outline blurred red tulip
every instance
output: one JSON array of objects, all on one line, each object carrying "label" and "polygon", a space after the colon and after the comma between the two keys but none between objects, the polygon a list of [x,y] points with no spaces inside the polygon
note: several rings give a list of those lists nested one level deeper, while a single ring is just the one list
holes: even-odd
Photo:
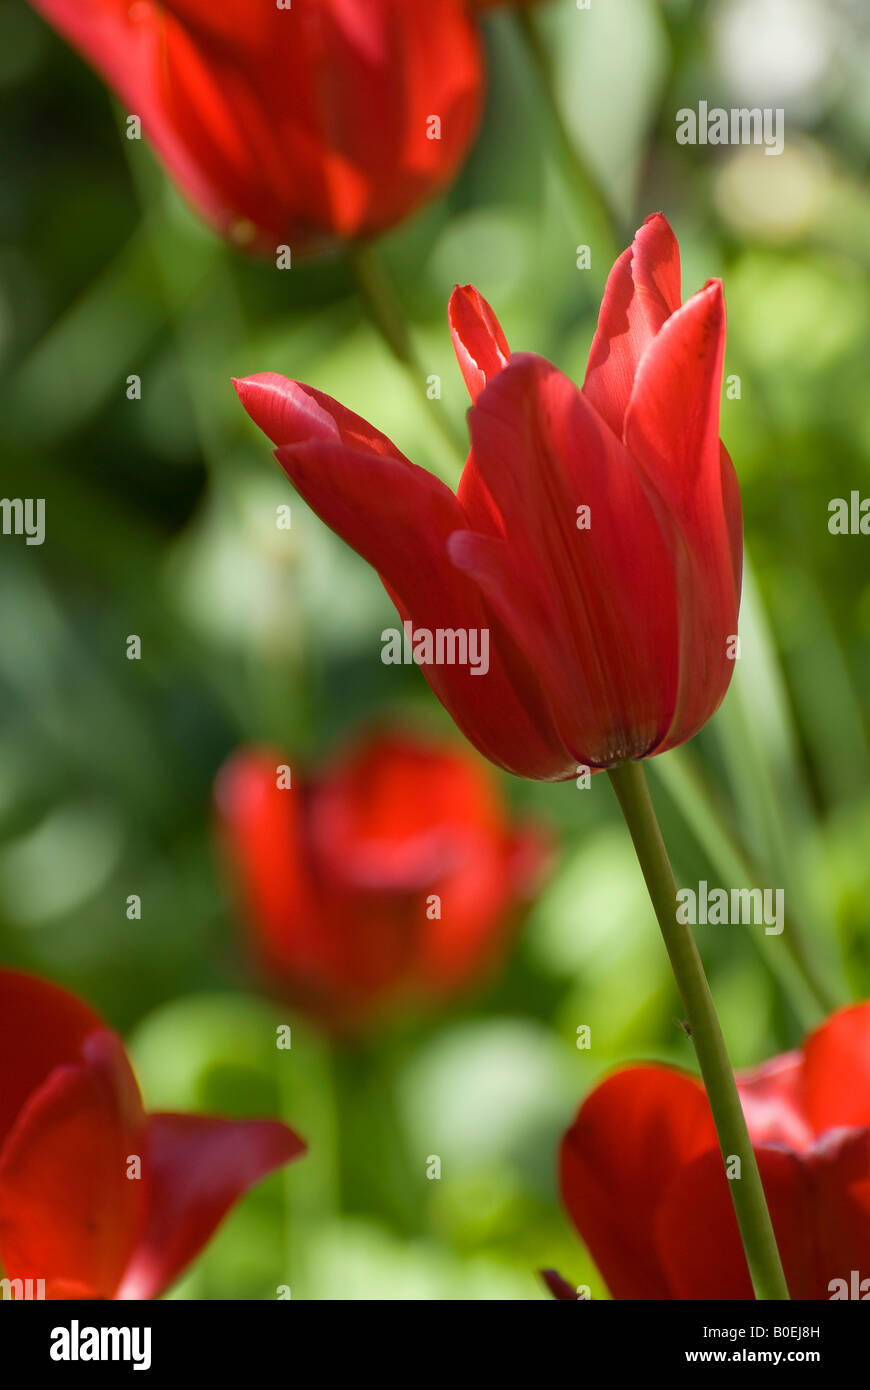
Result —
[{"label": "blurred red tulip", "polygon": [[486,767],[464,751],[432,746],[413,738],[383,735],[368,738],[311,780],[284,790],[278,786],[279,770],[287,761],[275,752],[247,750],[236,754],[220,772],[216,790],[223,842],[240,894],[253,945],[276,991],[338,1031],[354,1029],[386,1009],[446,996],[481,976],[499,960],[509,940],[511,910],[539,874],[544,854],[543,838],[531,830],[512,831]]},{"label": "blurred red tulip", "polygon": [[[15,972],[0,969],[0,1007],[5,1045],[0,1050],[0,1266],[6,1279],[43,1281],[46,1299],[150,1299],[165,1290],[201,1250],[234,1202],[264,1175],[302,1154],[306,1145],[287,1127],[274,1121],[237,1122],[197,1115],[144,1113],[138,1088],[121,1042],[84,1003],[52,984]],[[141,1177],[132,1176],[134,1158],[140,1158]]]},{"label": "blurred red tulip", "polygon": [[[565,1136],[561,1147],[561,1184],[564,1204],[616,1299],[741,1300],[754,1298],[726,1177],[703,1087],[694,1076],[662,1066],[635,1066],[615,1073],[591,1092]],[[841,1010],[808,1037],[802,1049],[738,1075],[738,1086],[791,1296],[805,1301],[870,1296],[870,1003]]]},{"label": "blurred red tulip", "polygon": [[742,561],[742,526],[737,478],[717,435],[725,332],[722,286],[712,281],[680,307],[679,247],[663,215],[650,216],[610,273],[582,392],[550,363],[532,354],[512,355],[491,307],[470,287],[455,290],[449,309],[455,349],[474,404],[469,413],[472,448],[456,495],[435,477],[411,464],[385,436],[321,392],[268,372],[235,383],[245,409],[278,447],[275,454],[303,497],[331,527],[376,568],[402,617],[416,629],[482,630],[492,635],[487,675],[461,665],[423,664],[427,682],[473,744],[500,767],[542,781],[572,778],[579,764],[597,768],[662,752],[695,735],[720,704],[732,674]]},{"label": "blurred red tulip", "polygon": [[203,216],[227,237],[266,254],[287,243],[294,254],[315,251],[332,243],[373,236],[402,220],[449,182],[466,154],[478,124],[483,80],[478,38],[466,0],[310,0],[291,6],[238,0],[31,0],[32,5],[95,66],[142,125],[168,170]]}]

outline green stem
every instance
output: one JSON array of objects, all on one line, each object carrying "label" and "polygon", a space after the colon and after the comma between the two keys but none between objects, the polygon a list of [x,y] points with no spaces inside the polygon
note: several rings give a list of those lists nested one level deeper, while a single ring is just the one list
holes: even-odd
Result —
[{"label": "green stem", "polygon": [[444,439],[463,465],[468,451],[467,440],[457,431],[439,403],[428,398],[426,387],[426,373],[417,355],[406,320],[391,286],[370,246],[357,243],[348,248],[348,258],[355,286],[373,325],[378,331],[396,361],[402,366]]},{"label": "green stem", "polygon": [[756,1299],[762,1300],[789,1299],[788,1291],[758,1169],[722,1032],[697,947],[688,924],[678,921],[676,909],[676,883],[652,803],[642,763],[628,762],[609,769],[609,776],[628,827],[657,918],[684,1006],[725,1164],[736,1155],[740,1161],[740,1177],[730,1181],[731,1194]]},{"label": "green stem", "polygon": [[576,196],[582,213],[590,225],[589,241],[599,249],[602,263],[608,270],[624,244],[630,243],[633,231],[622,226],[623,220],[587,166],[565,121],[557,91],[553,60],[540,28],[538,18],[530,9],[520,8],[515,13],[515,22],[531,62],[537,73],[540,90],[557,143],[559,157]]}]

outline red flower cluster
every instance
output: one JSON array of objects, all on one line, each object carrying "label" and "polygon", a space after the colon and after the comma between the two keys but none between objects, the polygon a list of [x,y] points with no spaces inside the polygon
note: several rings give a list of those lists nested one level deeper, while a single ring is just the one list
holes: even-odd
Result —
[{"label": "red flower cluster", "polygon": [[243,406],[276,446],[276,456],[301,494],[324,521],[376,568],[401,615],[417,629],[484,629],[492,633],[490,670],[484,677],[460,665],[425,665],[425,679],[472,743],[496,764],[519,775],[550,781],[573,777],[579,764],[599,768],[664,752],[694,735],[720,705],[732,673],[742,565],[741,509],[736,477],[717,433],[726,323],[721,284],[714,280],[680,307],[679,246],[661,214],[649,217],[610,274],[582,391],[541,356],[512,354],[489,304],[471,287],[455,291],[449,309],[454,346],[474,405],[468,414],[472,447],[457,493],[406,459],[388,438],[335,401],[310,387],[267,372],[236,383]]},{"label": "red flower cluster", "polygon": [[304,785],[280,789],[277,773],[286,760],[272,751],[244,751],[232,758],[218,778],[217,798],[227,856],[234,870],[255,950],[277,991],[337,1029],[353,1028],[389,1006],[446,996],[483,974],[499,960],[509,939],[512,910],[540,871],[544,844],[535,830],[512,830],[485,766],[464,750],[431,746],[411,737],[369,737]]},{"label": "red flower cluster", "polygon": [[[637,1066],[618,1071],[591,1092],[564,1138],[561,1151],[561,1187],[566,1208],[616,1299],[745,1300],[754,1296],[707,1100],[701,1083],[692,1075],[661,1066]],[[808,1038],[802,1048],[737,1076],[739,1091],[792,1299],[810,1300],[856,1297],[855,1286],[870,1298],[870,1003],[838,1011]],[[573,1295],[560,1280],[550,1279],[550,1287],[563,1299]]]},{"label": "red flower cluster", "polygon": [[0,1051],[0,1266],[7,1279],[42,1281],[48,1299],[149,1299],[166,1289],[200,1251],[235,1201],[265,1174],[301,1155],[306,1146],[286,1125],[271,1121],[236,1122],[197,1115],[146,1113],[120,1039],[82,1002],[54,985],[14,972],[0,969],[0,1007],[5,1045]]},{"label": "red flower cluster", "polygon": [[399,222],[448,183],[463,160],[476,131],[482,99],[483,76],[479,40],[467,0],[312,0],[286,7],[233,0],[32,0],[33,6],[89,60],[142,123],[164,164],[203,216],[224,235],[266,253],[285,243],[296,253],[315,251],[331,243],[371,236]]}]

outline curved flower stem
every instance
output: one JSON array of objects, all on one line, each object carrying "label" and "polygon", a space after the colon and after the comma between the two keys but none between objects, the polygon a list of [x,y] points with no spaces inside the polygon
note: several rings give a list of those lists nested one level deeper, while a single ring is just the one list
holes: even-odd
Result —
[{"label": "curved flower stem", "polygon": [[729,1181],[731,1194],[755,1294],[760,1301],[790,1298],[758,1169],[741,1106],[732,1069],[699,952],[688,924],[677,921],[676,883],[651,800],[642,763],[628,762],[609,769],[609,776],[628,827],[657,918],[684,1006],[724,1160],[740,1158],[740,1177]]},{"label": "curved flower stem", "polygon": [[443,438],[463,465],[468,451],[467,442],[453,426],[448,415],[426,395],[426,373],[416,353],[406,319],[391,286],[370,246],[357,243],[348,248],[349,263],[356,288],[372,323],[379,333],[395,359],[405,370],[411,382],[433,419]]},{"label": "curved flower stem", "polygon": [[601,264],[609,269],[624,244],[630,243],[634,231],[623,227],[621,218],[587,166],[565,121],[556,89],[553,61],[540,29],[538,19],[531,9],[521,8],[514,13],[515,22],[530,59],[537,73],[541,92],[556,139],[562,164],[572,185],[584,215],[589,219],[592,230],[591,240],[597,240]]}]

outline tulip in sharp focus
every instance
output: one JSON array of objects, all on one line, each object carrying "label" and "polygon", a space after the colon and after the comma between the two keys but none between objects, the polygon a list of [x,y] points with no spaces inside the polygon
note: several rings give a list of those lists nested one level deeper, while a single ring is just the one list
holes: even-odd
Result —
[{"label": "tulip in sharp focus", "polygon": [[466,0],[310,0],[282,7],[269,0],[34,0],[32,5],[94,66],[141,124],[169,172],[201,214],[225,236],[266,254],[288,244],[294,254],[371,236],[397,223],[449,183],[465,156],[476,130],[481,103],[482,71],[478,35]]},{"label": "tulip in sharp focus", "polygon": [[315,389],[267,372],[235,383],[244,407],[275,445],[277,458],[310,506],[376,569],[405,622],[422,630],[486,630],[491,635],[489,669],[485,677],[459,664],[423,664],[425,679],[472,743],[498,766],[543,781],[568,779],[581,764],[599,768],[660,753],[693,736],[718,708],[732,675],[742,564],[741,509],[734,469],[719,439],[719,408],[725,336],[722,284],[713,280],[681,306],[678,244],[662,214],[649,217],[610,272],[582,391],[547,360],[532,354],[512,354],[491,308],[473,288],[456,289],[450,303],[450,324],[457,356],[473,402],[469,415],[471,450],[457,492],[413,464],[380,431]]},{"label": "tulip in sharp focus", "polygon": [[514,909],[540,871],[544,845],[536,831],[512,828],[486,766],[465,750],[435,746],[408,735],[370,735],[315,776],[286,779],[287,758],[266,750],[242,750],[225,765],[216,784],[223,849],[239,892],[252,946],[274,990],[337,1030],[353,1029],[389,1008],[446,997],[493,968],[509,944]]},{"label": "tulip in sharp focus", "polygon": [[[614,1073],[588,1096],[562,1143],[560,1168],[563,1202],[615,1298],[744,1300],[754,1298],[725,1172],[703,1086],[693,1075],[662,1066],[634,1066]],[[792,1299],[870,1298],[870,1003],[837,1012],[807,1038],[802,1048],[737,1076],[738,1088]],[[547,1280],[557,1297],[568,1298],[570,1290],[552,1273]]]},{"label": "tulip in sharp focus", "polygon": [[4,1043],[0,1051],[0,1275],[38,1291],[42,1280],[47,1299],[152,1299],[166,1289],[202,1249],[235,1201],[264,1175],[298,1157],[306,1146],[287,1126],[274,1121],[232,1121],[208,1116],[146,1112],[121,1042],[83,1002],[52,984],[12,971],[0,970],[0,1011]]}]

